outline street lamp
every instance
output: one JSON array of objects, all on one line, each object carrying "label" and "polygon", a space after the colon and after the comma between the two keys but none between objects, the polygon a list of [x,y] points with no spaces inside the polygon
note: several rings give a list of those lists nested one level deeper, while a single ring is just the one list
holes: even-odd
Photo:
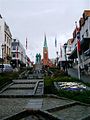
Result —
[{"label": "street lamp", "polygon": [[65,57],[65,61],[66,65],[65,63],[66,70],[67,75],[68,74],[67,67],[67,55],[66,55],[67,43],[65,43],[63,47],[64,47]]},{"label": "street lamp", "polygon": [[3,56],[4,46],[6,46],[2,44],[1,46],[2,48],[2,74],[3,72]]}]

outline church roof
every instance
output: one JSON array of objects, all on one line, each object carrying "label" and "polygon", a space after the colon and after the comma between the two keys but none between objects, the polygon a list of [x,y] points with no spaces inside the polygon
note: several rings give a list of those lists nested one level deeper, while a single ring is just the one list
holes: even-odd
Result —
[{"label": "church roof", "polygon": [[45,34],[44,41],[44,47],[47,48],[47,45],[46,36]]}]

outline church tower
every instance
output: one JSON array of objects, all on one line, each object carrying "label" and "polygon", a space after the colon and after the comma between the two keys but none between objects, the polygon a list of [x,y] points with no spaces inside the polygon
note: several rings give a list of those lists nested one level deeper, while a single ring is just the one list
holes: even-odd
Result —
[{"label": "church tower", "polygon": [[46,36],[45,34],[44,41],[43,54],[43,63],[44,65],[48,65],[48,50],[46,38]]}]

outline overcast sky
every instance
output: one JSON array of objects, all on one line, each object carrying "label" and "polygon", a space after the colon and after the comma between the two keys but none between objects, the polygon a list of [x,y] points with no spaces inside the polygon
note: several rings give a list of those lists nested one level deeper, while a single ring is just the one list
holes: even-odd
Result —
[{"label": "overcast sky", "polygon": [[90,0],[0,0],[0,13],[8,25],[9,25],[13,38],[17,38],[20,40],[24,47],[25,47],[25,41],[27,36],[27,43],[28,41],[27,49],[27,53],[31,60],[34,60],[35,58],[36,53],[41,53],[42,56],[43,50],[44,38],[44,34],[46,34],[48,47],[49,53],[49,58],[54,58],[56,57],[55,46],[55,36],[57,40],[57,46],[58,44],[57,50],[59,50],[60,43],[62,46],[68,39],[72,37],[72,33],[75,27],[75,21],[79,21],[80,17],[81,17],[84,10],[86,9],[90,9]]}]

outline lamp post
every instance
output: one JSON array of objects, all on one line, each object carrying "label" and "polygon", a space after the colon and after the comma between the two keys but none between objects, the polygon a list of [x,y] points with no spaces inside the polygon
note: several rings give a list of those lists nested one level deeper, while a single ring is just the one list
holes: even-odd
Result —
[{"label": "lamp post", "polygon": [[67,55],[66,55],[67,43],[65,43],[63,47],[64,47],[65,57],[65,61],[66,65],[65,63],[66,70],[67,75],[68,74],[67,67]]},{"label": "lamp post", "polygon": [[6,46],[2,44],[1,46],[2,48],[2,74],[3,72],[3,56],[4,46]]}]

